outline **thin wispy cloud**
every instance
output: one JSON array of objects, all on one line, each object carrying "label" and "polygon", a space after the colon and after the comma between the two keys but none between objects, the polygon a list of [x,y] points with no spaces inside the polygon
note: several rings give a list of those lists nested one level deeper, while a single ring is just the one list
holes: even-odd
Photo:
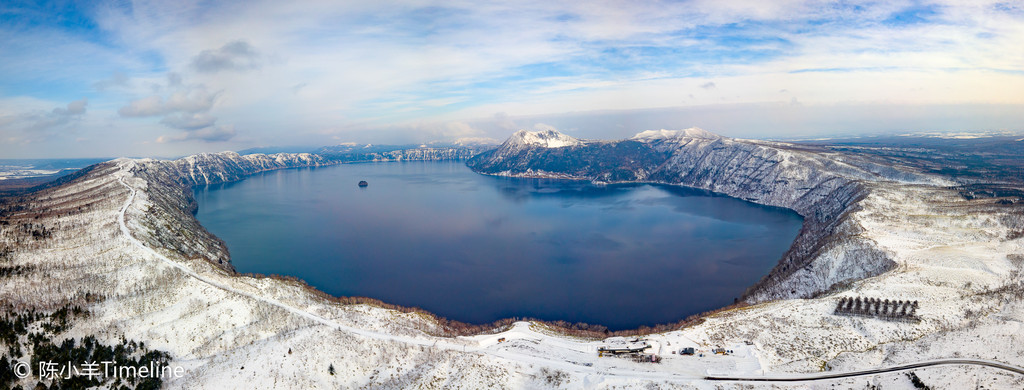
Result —
[{"label": "thin wispy cloud", "polygon": [[7,127],[11,127],[18,128],[27,132],[35,132],[52,129],[65,126],[78,119],[86,113],[86,108],[88,104],[88,99],[85,98],[73,101],[62,107],[57,107],[48,112],[32,111],[17,113],[13,113],[0,117],[0,128]]},{"label": "thin wispy cloud", "polygon": [[[338,138],[368,142],[387,140],[429,141],[431,137],[505,137],[510,123],[528,127],[536,123],[526,118],[593,111],[722,105],[783,105],[798,101],[803,109],[880,103],[908,105],[1024,105],[1024,52],[1017,50],[1024,32],[1024,6],[1006,1],[732,1],[698,0],[666,3],[512,1],[508,2],[289,2],[267,1],[199,3],[135,2],[129,6],[116,1],[84,5],[36,4],[6,6],[0,35],[0,100],[28,99],[53,108],[87,96],[92,119],[64,123],[88,128],[100,140],[105,129],[136,128],[110,147],[163,155],[245,147],[244,141],[261,144],[327,144]],[[762,116],[761,128],[711,128],[729,134],[786,135],[791,117]],[[643,129],[623,120],[592,131],[599,135],[617,129],[622,137]],[[688,116],[662,122],[658,128],[699,126]],[[0,123],[0,137],[20,137],[26,128]],[[1004,120],[990,123],[1016,123],[1008,113]],[[6,115],[24,115],[27,109]]]}]

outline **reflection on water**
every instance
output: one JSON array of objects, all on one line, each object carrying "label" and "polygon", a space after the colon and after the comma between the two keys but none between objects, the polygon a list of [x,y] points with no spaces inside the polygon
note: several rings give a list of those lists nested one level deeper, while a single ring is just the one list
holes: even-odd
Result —
[{"label": "reflection on water", "polygon": [[[207,229],[226,241],[238,271],[297,276],[329,294],[367,296],[402,305],[420,307],[456,320],[481,323],[512,316],[604,324],[615,330],[675,321],[695,313],[727,305],[773,266],[798,232],[802,220],[794,213],[688,188],[646,184],[602,185],[567,180],[505,178],[477,175],[457,161],[355,164],[321,168],[267,172],[239,182],[195,190],[200,207],[197,217]],[[364,189],[355,185],[360,179],[370,182]]]}]

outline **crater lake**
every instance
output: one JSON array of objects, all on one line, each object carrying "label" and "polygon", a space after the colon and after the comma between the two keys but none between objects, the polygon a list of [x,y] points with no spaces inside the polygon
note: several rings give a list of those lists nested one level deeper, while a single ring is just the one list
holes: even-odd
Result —
[{"label": "crater lake", "polygon": [[509,317],[526,317],[603,325],[614,331],[671,322],[730,304],[769,271],[793,242],[803,219],[791,210],[764,206],[705,191],[670,185],[642,184],[599,185],[581,181],[494,177],[475,173],[458,161],[365,163],[265,172],[234,183],[194,188],[199,207],[197,217],[205,228],[226,242],[237,271],[294,276],[334,296],[366,296],[397,305],[419,307],[449,319],[478,324]]}]

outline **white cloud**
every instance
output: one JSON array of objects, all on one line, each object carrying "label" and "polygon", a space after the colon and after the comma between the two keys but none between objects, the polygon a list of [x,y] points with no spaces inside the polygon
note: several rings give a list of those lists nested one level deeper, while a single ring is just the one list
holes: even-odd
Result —
[{"label": "white cloud", "polygon": [[63,107],[57,107],[48,112],[35,110],[8,113],[5,115],[0,115],[0,128],[11,129],[29,132],[36,132],[58,128],[62,127],[80,119],[86,112],[88,101],[87,97],[70,102]]},{"label": "white cloud", "polygon": [[[89,97],[90,117],[113,117],[95,128],[98,133],[126,127],[140,133],[134,141],[149,140],[169,127],[183,132],[165,136],[164,149],[182,153],[203,148],[201,144],[169,141],[221,139],[233,131],[208,129],[205,136],[186,133],[231,123],[261,144],[328,143],[339,131],[352,140],[430,141],[428,137],[495,136],[538,121],[527,118],[571,112],[707,106],[729,99],[730,104],[788,104],[795,95],[805,107],[886,102],[902,104],[1024,104],[1023,50],[1012,50],[1024,35],[1024,14],[1008,3],[913,0],[846,2],[827,0],[695,0],[682,3],[597,1],[582,3],[535,1],[484,3],[459,0],[441,3],[413,1],[367,2],[287,2],[260,0],[241,3],[165,2],[103,3],[95,12],[101,34],[78,36],[59,29],[22,31],[0,25],[0,80],[9,99],[21,91],[97,91]],[[892,23],[891,17],[915,6],[930,12],[923,23]],[[12,127],[12,113],[0,113],[0,126]],[[67,102],[80,95],[46,99]],[[661,127],[694,126],[685,122]],[[47,116],[52,104],[36,115]]]},{"label": "white cloud", "polygon": [[119,115],[125,118],[162,116],[158,123],[183,132],[172,135],[165,135],[158,137],[157,142],[162,143],[187,141],[222,142],[234,138],[237,134],[234,125],[217,125],[218,118],[208,114],[217,102],[220,93],[212,93],[202,84],[189,85],[185,83],[183,78],[180,74],[172,72],[166,75],[166,85],[156,84],[154,89],[171,91],[165,98],[161,93],[133,100],[118,110]]},{"label": "white cloud", "polygon": [[213,106],[218,94],[209,92],[202,87],[176,91],[166,98],[159,95],[153,95],[132,101],[127,105],[118,110],[119,115],[126,117],[137,117],[158,116],[176,113],[197,113],[209,111]]},{"label": "white cloud", "polygon": [[187,113],[183,112],[165,116],[160,122],[160,123],[173,128],[185,130],[195,130],[214,125],[217,119],[216,118],[205,113]]},{"label": "white cloud", "polygon": [[533,127],[534,130],[539,131],[559,131],[557,128],[551,125],[543,123],[535,123]]},{"label": "white cloud", "polygon": [[81,115],[85,113],[88,102],[88,98],[82,98],[82,99],[70,102],[65,109],[57,108],[54,109],[52,113],[63,116],[70,116]]},{"label": "white cloud", "polygon": [[515,121],[512,120],[507,113],[503,112],[498,112],[493,115],[494,124],[500,129],[510,133],[518,130],[519,128]]},{"label": "white cloud", "polygon": [[191,64],[197,71],[204,73],[214,73],[227,70],[236,71],[242,71],[255,69],[260,67],[261,63],[261,55],[247,42],[240,40],[235,40],[224,45],[218,49],[212,50],[204,50],[194,57]]},{"label": "white cloud", "polygon": [[210,126],[196,130],[192,130],[174,135],[166,136],[161,136],[157,138],[157,143],[179,142],[195,140],[206,142],[222,142],[227,141],[235,137],[237,133],[233,125],[224,125],[222,126]]},{"label": "white cloud", "polygon": [[130,79],[124,72],[116,71],[110,78],[98,81],[93,84],[93,87],[100,91],[104,91],[119,88],[127,88],[131,86]]}]

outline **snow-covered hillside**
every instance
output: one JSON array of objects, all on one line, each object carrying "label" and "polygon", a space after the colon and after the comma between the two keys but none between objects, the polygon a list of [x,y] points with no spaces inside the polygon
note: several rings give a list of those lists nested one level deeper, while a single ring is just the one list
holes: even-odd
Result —
[{"label": "snow-covered hillside", "polygon": [[723,137],[700,128],[693,127],[693,128],[678,130],[668,130],[664,129],[656,130],[650,130],[642,131],[631,138],[635,140],[648,141],[674,139],[683,140],[681,139],[692,138],[718,139]]},{"label": "snow-covered hillside", "polygon": [[524,147],[528,146],[550,148],[555,148],[581,145],[582,141],[554,130],[548,130],[532,131],[520,130],[513,134],[503,145],[510,147]]},{"label": "snow-covered hillside", "polygon": [[[894,267],[896,263],[860,234],[861,228],[847,217],[865,195],[868,183],[917,183],[948,186],[948,181],[938,177],[883,167],[868,161],[847,156],[829,155],[790,144],[725,138],[698,128],[682,130],[649,130],[623,141],[581,143],[570,150],[524,145],[520,140],[522,131],[515,134],[496,150],[479,155],[468,162],[469,166],[481,173],[511,176],[557,177],[612,182],[638,181],[677,184],[710,190],[757,203],[793,209],[805,217],[805,225],[792,247],[768,276],[748,292],[746,299],[751,302],[780,298],[808,297],[826,290],[837,284],[880,274]],[[811,260],[822,255],[832,256],[828,267],[831,271],[828,277],[808,280],[801,275],[819,266]]]},{"label": "snow-covered hillside", "polygon": [[[659,388],[862,388],[871,383],[888,388],[913,388],[903,373],[808,383],[707,382],[707,374],[754,376],[871,368],[934,358],[971,357],[1024,365],[1024,286],[1020,278],[1024,260],[1024,212],[1020,204],[1002,204],[996,199],[967,200],[944,186],[943,179],[910,172],[889,171],[843,155],[825,155],[786,144],[683,136],[646,137],[624,143],[589,142],[546,150],[598,148],[623,154],[652,152],[665,163],[646,170],[646,179],[695,185],[769,204],[790,206],[822,225],[806,228],[790,253],[801,265],[751,293],[752,305],[719,312],[692,326],[645,337],[663,363],[640,363],[596,354],[603,342],[565,336],[547,324],[521,322],[495,333],[456,337],[432,316],[334,299],[291,279],[235,274],[227,263],[227,249],[192,218],[190,185],[234,180],[261,170],[320,164],[315,155],[201,155],[173,161],[119,159],[104,164],[71,182],[4,205],[0,236],[6,267],[27,267],[28,271],[0,278],[0,301],[10,310],[50,310],[72,301],[91,311],[61,337],[95,335],[109,342],[126,336],[172,354],[172,363],[186,368],[186,376],[164,381],[169,388]],[[925,383],[936,388],[960,388],[964,382],[990,388],[1023,388],[1024,378],[985,368],[947,366],[915,370]],[[920,322],[912,323],[831,314],[840,296],[920,301]],[[50,232],[43,239],[26,236],[24,225]],[[694,347],[705,356],[672,354],[684,347]],[[734,351],[728,357],[708,353],[717,346]],[[543,159],[536,146],[522,152]],[[30,389],[36,381],[25,379],[18,384]]]}]

